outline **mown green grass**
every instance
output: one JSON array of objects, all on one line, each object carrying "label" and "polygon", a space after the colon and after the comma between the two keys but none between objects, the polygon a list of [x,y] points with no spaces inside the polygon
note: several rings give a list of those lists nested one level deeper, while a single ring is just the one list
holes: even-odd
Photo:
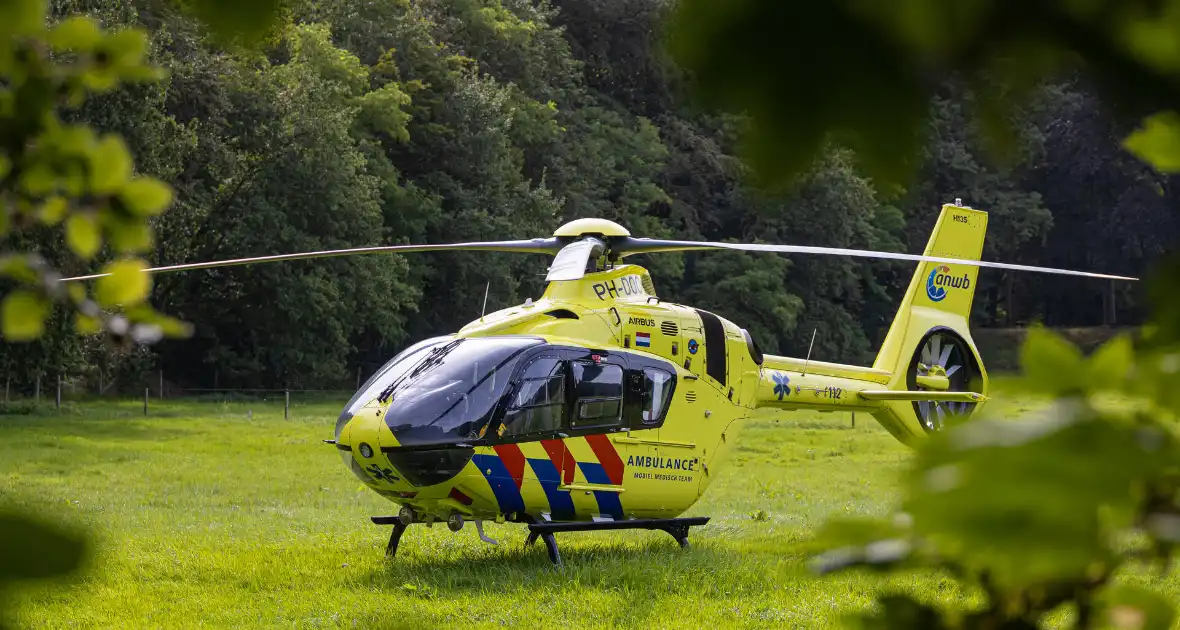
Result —
[{"label": "mown green grass", "polygon": [[[821,627],[838,625],[842,614],[866,609],[880,590],[902,590],[928,601],[974,598],[951,580],[938,574],[895,576],[856,573],[818,579],[807,571],[809,533],[831,515],[884,515],[898,497],[896,478],[911,455],[868,417],[859,417],[853,429],[846,413],[765,416],[749,423],[728,465],[689,514],[712,516],[710,524],[694,530],[690,550],[681,550],[668,535],[651,531],[559,534],[565,568],[552,568],[541,545],[525,549],[523,525],[490,525],[486,532],[502,544],[492,547],[479,541],[472,526],[454,535],[443,527],[411,527],[392,562],[382,556],[389,528],[371,525],[368,516],[392,513],[390,504],[358,484],[323,438],[329,438],[341,402],[294,406],[292,419],[284,421],[281,403],[154,403],[152,416],[144,418],[141,403],[80,405],[59,416],[0,417],[0,496],[93,532],[95,556],[80,578],[23,588],[5,602],[18,627],[637,627],[641,628],[760,627]],[[1180,596],[1180,584],[1172,580],[1156,586]]]}]

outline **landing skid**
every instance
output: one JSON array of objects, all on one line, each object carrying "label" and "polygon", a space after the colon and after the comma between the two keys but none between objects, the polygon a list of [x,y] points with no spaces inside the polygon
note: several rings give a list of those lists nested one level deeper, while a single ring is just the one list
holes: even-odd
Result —
[{"label": "landing skid", "polygon": [[654,519],[635,519],[612,521],[566,522],[538,522],[529,524],[530,535],[526,541],[526,546],[534,544],[539,537],[545,542],[550,560],[560,567],[562,563],[554,535],[559,532],[594,531],[622,529],[641,529],[665,531],[672,536],[683,549],[689,547],[688,536],[690,527],[703,525],[710,521],[709,517],[694,517],[688,518]]},{"label": "landing skid", "polygon": [[[530,546],[540,539],[545,543],[550,560],[557,566],[563,565],[554,534],[561,532],[594,531],[626,529],[640,529],[664,531],[673,537],[679,544],[681,548],[689,548],[688,535],[691,527],[704,525],[709,521],[710,517],[693,517],[687,518],[652,519],[635,519],[612,521],[535,522],[527,524],[530,532],[525,545]],[[407,527],[397,516],[375,516],[370,519],[376,525],[393,525],[394,528],[386,548],[386,557],[395,557],[400,540]]]}]

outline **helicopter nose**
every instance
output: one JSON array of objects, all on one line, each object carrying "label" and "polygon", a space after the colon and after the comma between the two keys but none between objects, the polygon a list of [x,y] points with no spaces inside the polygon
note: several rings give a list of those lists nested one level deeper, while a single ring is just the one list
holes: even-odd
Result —
[{"label": "helicopter nose", "polygon": [[335,440],[339,443],[345,427],[352,419],[355,415],[347,409],[338,417],[335,428]]}]

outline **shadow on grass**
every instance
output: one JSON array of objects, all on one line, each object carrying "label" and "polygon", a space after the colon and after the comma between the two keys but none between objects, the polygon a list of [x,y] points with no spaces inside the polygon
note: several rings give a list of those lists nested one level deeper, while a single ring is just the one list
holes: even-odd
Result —
[{"label": "shadow on grass", "polygon": [[517,539],[502,540],[498,546],[485,548],[482,553],[465,546],[442,550],[432,556],[419,553],[407,553],[405,538],[398,557],[385,559],[370,575],[371,585],[377,588],[403,591],[407,584],[422,586],[441,594],[457,594],[467,591],[485,591],[491,586],[510,588],[537,582],[554,583],[555,576],[562,581],[584,581],[587,576],[594,576],[594,582],[604,586],[651,584],[666,582],[670,574],[683,575],[687,573],[712,572],[720,564],[727,564],[713,547],[691,547],[683,550],[671,537],[637,540],[618,537],[583,540],[574,545],[574,538],[558,536],[558,545],[563,565],[558,567],[550,561],[543,540],[527,546]]}]

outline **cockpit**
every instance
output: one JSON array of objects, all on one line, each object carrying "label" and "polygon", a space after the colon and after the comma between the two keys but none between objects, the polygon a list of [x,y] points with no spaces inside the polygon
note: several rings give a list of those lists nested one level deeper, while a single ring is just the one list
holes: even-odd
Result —
[{"label": "cockpit", "polygon": [[506,336],[459,338],[447,336],[429,339],[406,349],[381,368],[353,397],[336,425],[337,439],[348,420],[362,407],[375,400],[389,405],[384,418],[400,448],[417,449],[449,445],[462,447],[612,431],[627,428],[653,428],[662,424],[675,386],[675,370],[672,364],[651,356],[549,344],[537,336]]}]

